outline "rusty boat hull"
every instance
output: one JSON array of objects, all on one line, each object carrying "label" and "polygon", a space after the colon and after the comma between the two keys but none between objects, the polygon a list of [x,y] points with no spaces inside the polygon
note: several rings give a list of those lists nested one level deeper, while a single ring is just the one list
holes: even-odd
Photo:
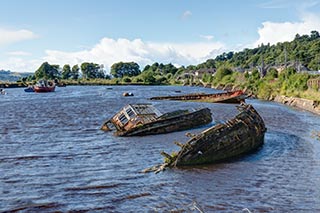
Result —
[{"label": "rusty boat hull", "polygon": [[[136,124],[132,124],[137,120],[142,119],[137,116],[129,119],[127,123],[121,127],[117,115],[111,119],[106,121],[102,126],[101,130],[113,130],[108,126],[114,126],[116,130],[114,134],[117,136],[141,136],[167,133],[195,128],[212,122],[212,118],[210,109],[206,108],[201,109],[197,110],[191,112],[187,110],[179,110],[167,113],[157,117],[147,122]],[[121,110],[118,114],[122,115]]]},{"label": "rusty boat hull", "polygon": [[139,136],[148,135],[161,134],[185,130],[198,127],[212,122],[212,118],[210,110],[207,108],[205,108],[194,112],[178,115],[162,119],[139,126],[123,132],[121,131],[116,132],[116,136]]},{"label": "rusty boat hull", "polygon": [[239,90],[235,91],[209,94],[195,93],[183,95],[171,96],[163,96],[151,97],[150,100],[165,100],[184,101],[207,102],[214,103],[233,103],[238,104],[242,102],[244,102],[247,97],[247,96],[243,91]]},{"label": "rusty boat hull", "polygon": [[163,152],[162,154],[167,157],[167,161],[170,161],[165,165],[169,167],[185,166],[214,163],[230,159],[255,150],[262,146],[264,142],[264,135],[266,131],[266,128],[263,120],[256,110],[250,105],[243,104],[238,107],[240,113],[223,124],[219,124],[207,129],[199,134],[194,136],[184,144],[178,144],[181,146],[181,150],[173,156],[167,154]]}]

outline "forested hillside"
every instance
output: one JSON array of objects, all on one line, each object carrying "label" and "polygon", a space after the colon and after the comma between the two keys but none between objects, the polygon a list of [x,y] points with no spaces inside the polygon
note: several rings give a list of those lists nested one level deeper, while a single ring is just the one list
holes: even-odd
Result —
[{"label": "forested hillside", "polygon": [[24,77],[26,77],[31,75],[34,73],[18,73],[9,71],[1,70],[0,71],[0,81],[7,82],[15,82]]},{"label": "forested hillside", "polygon": [[274,66],[277,67],[286,65],[294,67],[296,69],[300,69],[304,67],[310,70],[320,70],[320,36],[318,31],[312,31],[310,35],[304,35],[300,36],[299,34],[296,35],[294,40],[290,42],[286,42],[278,43],[274,45],[266,44],[261,44],[259,47],[251,49],[245,49],[242,51],[235,53],[231,52],[222,54],[216,57],[213,61],[211,60],[199,65],[205,67],[212,67],[213,63],[216,68],[221,65],[228,66],[231,68],[235,68],[246,69],[254,68],[263,64],[266,66],[270,67]]}]

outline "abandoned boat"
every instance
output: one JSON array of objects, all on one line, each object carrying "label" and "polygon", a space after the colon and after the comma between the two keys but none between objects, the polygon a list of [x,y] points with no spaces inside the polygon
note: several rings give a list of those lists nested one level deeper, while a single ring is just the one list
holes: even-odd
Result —
[{"label": "abandoned boat", "polygon": [[40,93],[49,92],[54,92],[55,90],[55,86],[56,86],[54,82],[45,80],[40,80],[33,86],[34,92]]},{"label": "abandoned boat", "polygon": [[205,108],[198,110],[191,111],[187,110],[179,110],[163,114],[160,113],[155,107],[150,104],[129,104],[123,108],[110,119],[104,122],[101,128],[102,130],[107,131],[114,129],[116,130],[115,135],[120,136],[141,136],[146,135],[167,133],[176,131],[185,130],[193,128],[210,123],[212,120],[211,113],[209,109]]},{"label": "abandoned boat", "polygon": [[169,100],[190,101],[206,102],[215,103],[239,103],[244,102],[247,97],[247,95],[241,90],[235,90],[237,91],[232,91],[220,93],[207,94],[203,93],[195,93],[182,95],[174,96],[160,96],[149,98],[152,100]]},{"label": "abandoned boat", "polygon": [[263,145],[266,128],[263,120],[256,110],[250,105],[242,104],[236,108],[241,112],[233,118],[227,121],[223,124],[218,124],[196,135],[193,135],[191,139],[184,144],[177,142],[175,143],[181,147],[181,150],[174,154],[170,155],[164,152],[160,153],[166,158],[165,163],[145,170],[145,172],[152,171],[158,172],[168,167],[186,166],[219,162],[225,160],[253,151]]}]

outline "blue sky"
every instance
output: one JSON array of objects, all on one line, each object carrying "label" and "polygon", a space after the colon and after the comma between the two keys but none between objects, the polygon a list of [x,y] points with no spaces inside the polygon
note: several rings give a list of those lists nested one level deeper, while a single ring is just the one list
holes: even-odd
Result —
[{"label": "blue sky", "polygon": [[29,0],[0,0],[0,69],[10,70],[20,72],[33,72],[45,61],[63,66],[65,64],[80,64],[85,61],[103,64],[107,71],[113,63],[121,61],[136,61],[142,68],[147,64],[151,64],[155,62],[176,64],[176,66],[202,63],[206,60],[227,51],[239,51],[247,47],[251,48],[263,43],[273,43],[292,40],[295,34],[309,34],[311,30],[320,30],[320,5],[318,0],[307,0],[303,1],[291,0],[231,0],[227,1],[209,0],[164,0],[158,1],[146,0]]}]

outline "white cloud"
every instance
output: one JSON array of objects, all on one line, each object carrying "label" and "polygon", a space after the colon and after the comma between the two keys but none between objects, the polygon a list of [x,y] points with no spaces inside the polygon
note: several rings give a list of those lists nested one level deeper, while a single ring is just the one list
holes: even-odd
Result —
[{"label": "white cloud", "polygon": [[278,42],[290,41],[294,39],[294,38],[297,33],[301,35],[307,34],[309,35],[312,30],[320,31],[320,17],[317,15],[309,13],[304,13],[302,17],[301,21],[295,22],[271,22],[267,21],[262,23],[262,27],[258,29],[259,38],[254,44],[255,47],[262,43],[267,44],[267,43],[274,44]]},{"label": "white cloud", "polygon": [[186,11],[182,14],[182,19],[186,19],[190,17],[192,15],[191,11],[188,10]]},{"label": "white cloud", "polygon": [[268,0],[270,1],[263,2],[258,5],[258,7],[265,9],[287,9],[292,8],[302,10],[316,6],[318,4],[318,0],[303,0],[305,1],[297,0]]},{"label": "white cloud", "polygon": [[287,1],[289,0],[273,0],[265,2],[264,2],[259,5],[259,7],[266,9],[274,9],[287,8],[291,6],[294,1],[293,0]]},{"label": "white cloud", "polygon": [[0,27],[0,47],[6,45],[18,42],[25,40],[33,39],[37,38],[37,35],[31,31],[23,29],[14,31],[13,30],[1,29]]},{"label": "white cloud", "polygon": [[[70,64],[71,66],[85,62],[92,62],[104,65],[105,69],[109,70],[112,64],[122,61],[125,62],[129,62],[133,61],[139,64],[142,69],[145,65],[157,62],[166,64],[171,63],[177,66],[202,63],[209,58],[215,57],[225,51],[225,46],[223,43],[210,41],[194,43],[167,43],[145,42],[140,39],[129,40],[123,38],[115,40],[108,38],[104,38],[100,40],[101,41],[90,49],[74,52],[67,52],[55,50],[45,50],[46,55],[40,59],[32,60],[28,60],[16,57],[11,57],[6,60],[0,61],[0,68],[3,69],[20,72],[34,72],[45,60],[51,64],[59,64],[61,67],[65,64]],[[23,51],[19,53],[23,55]],[[18,55],[19,51],[15,53]]]},{"label": "white cloud", "polygon": [[7,55],[12,56],[28,56],[33,55],[31,53],[23,51],[15,51],[11,52],[8,52]]},{"label": "white cloud", "polygon": [[39,67],[43,61],[38,59],[28,60],[22,58],[16,57],[10,57],[5,60],[1,61],[0,62],[0,69],[9,70],[15,72],[34,72],[35,70],[39,68]]},{"label": "white cloud", "polygon": [[129,40],[121,38],[116,40],[108,38],[103,38],[99,43],[92,48],[87,50],[75,52],[66,52],[54,50],[47,50],[46,55],[43,60],[53,64],[71,64],[69,65],[80,64],[83,62],[92,62],[105,65],[106,70],[110,68],[112,64],[122,61],[127,62],[133,61],[138,63],[141,67],[141,68],[148,64],[151,64],[155,62],[164,63],[170,63],[184,65],[196,64],[202,62],[208,58],[216,55],[222,53],[225,48],[224,44],[217,42],[179,43],[181,44],[173,43],[166,43],[144,42],[140,39]]},{"label": "white cloud", "polygon": [[209,35],[200,35],[200,37],[209,41],[211,41],[214,37],[215,36]]}]

